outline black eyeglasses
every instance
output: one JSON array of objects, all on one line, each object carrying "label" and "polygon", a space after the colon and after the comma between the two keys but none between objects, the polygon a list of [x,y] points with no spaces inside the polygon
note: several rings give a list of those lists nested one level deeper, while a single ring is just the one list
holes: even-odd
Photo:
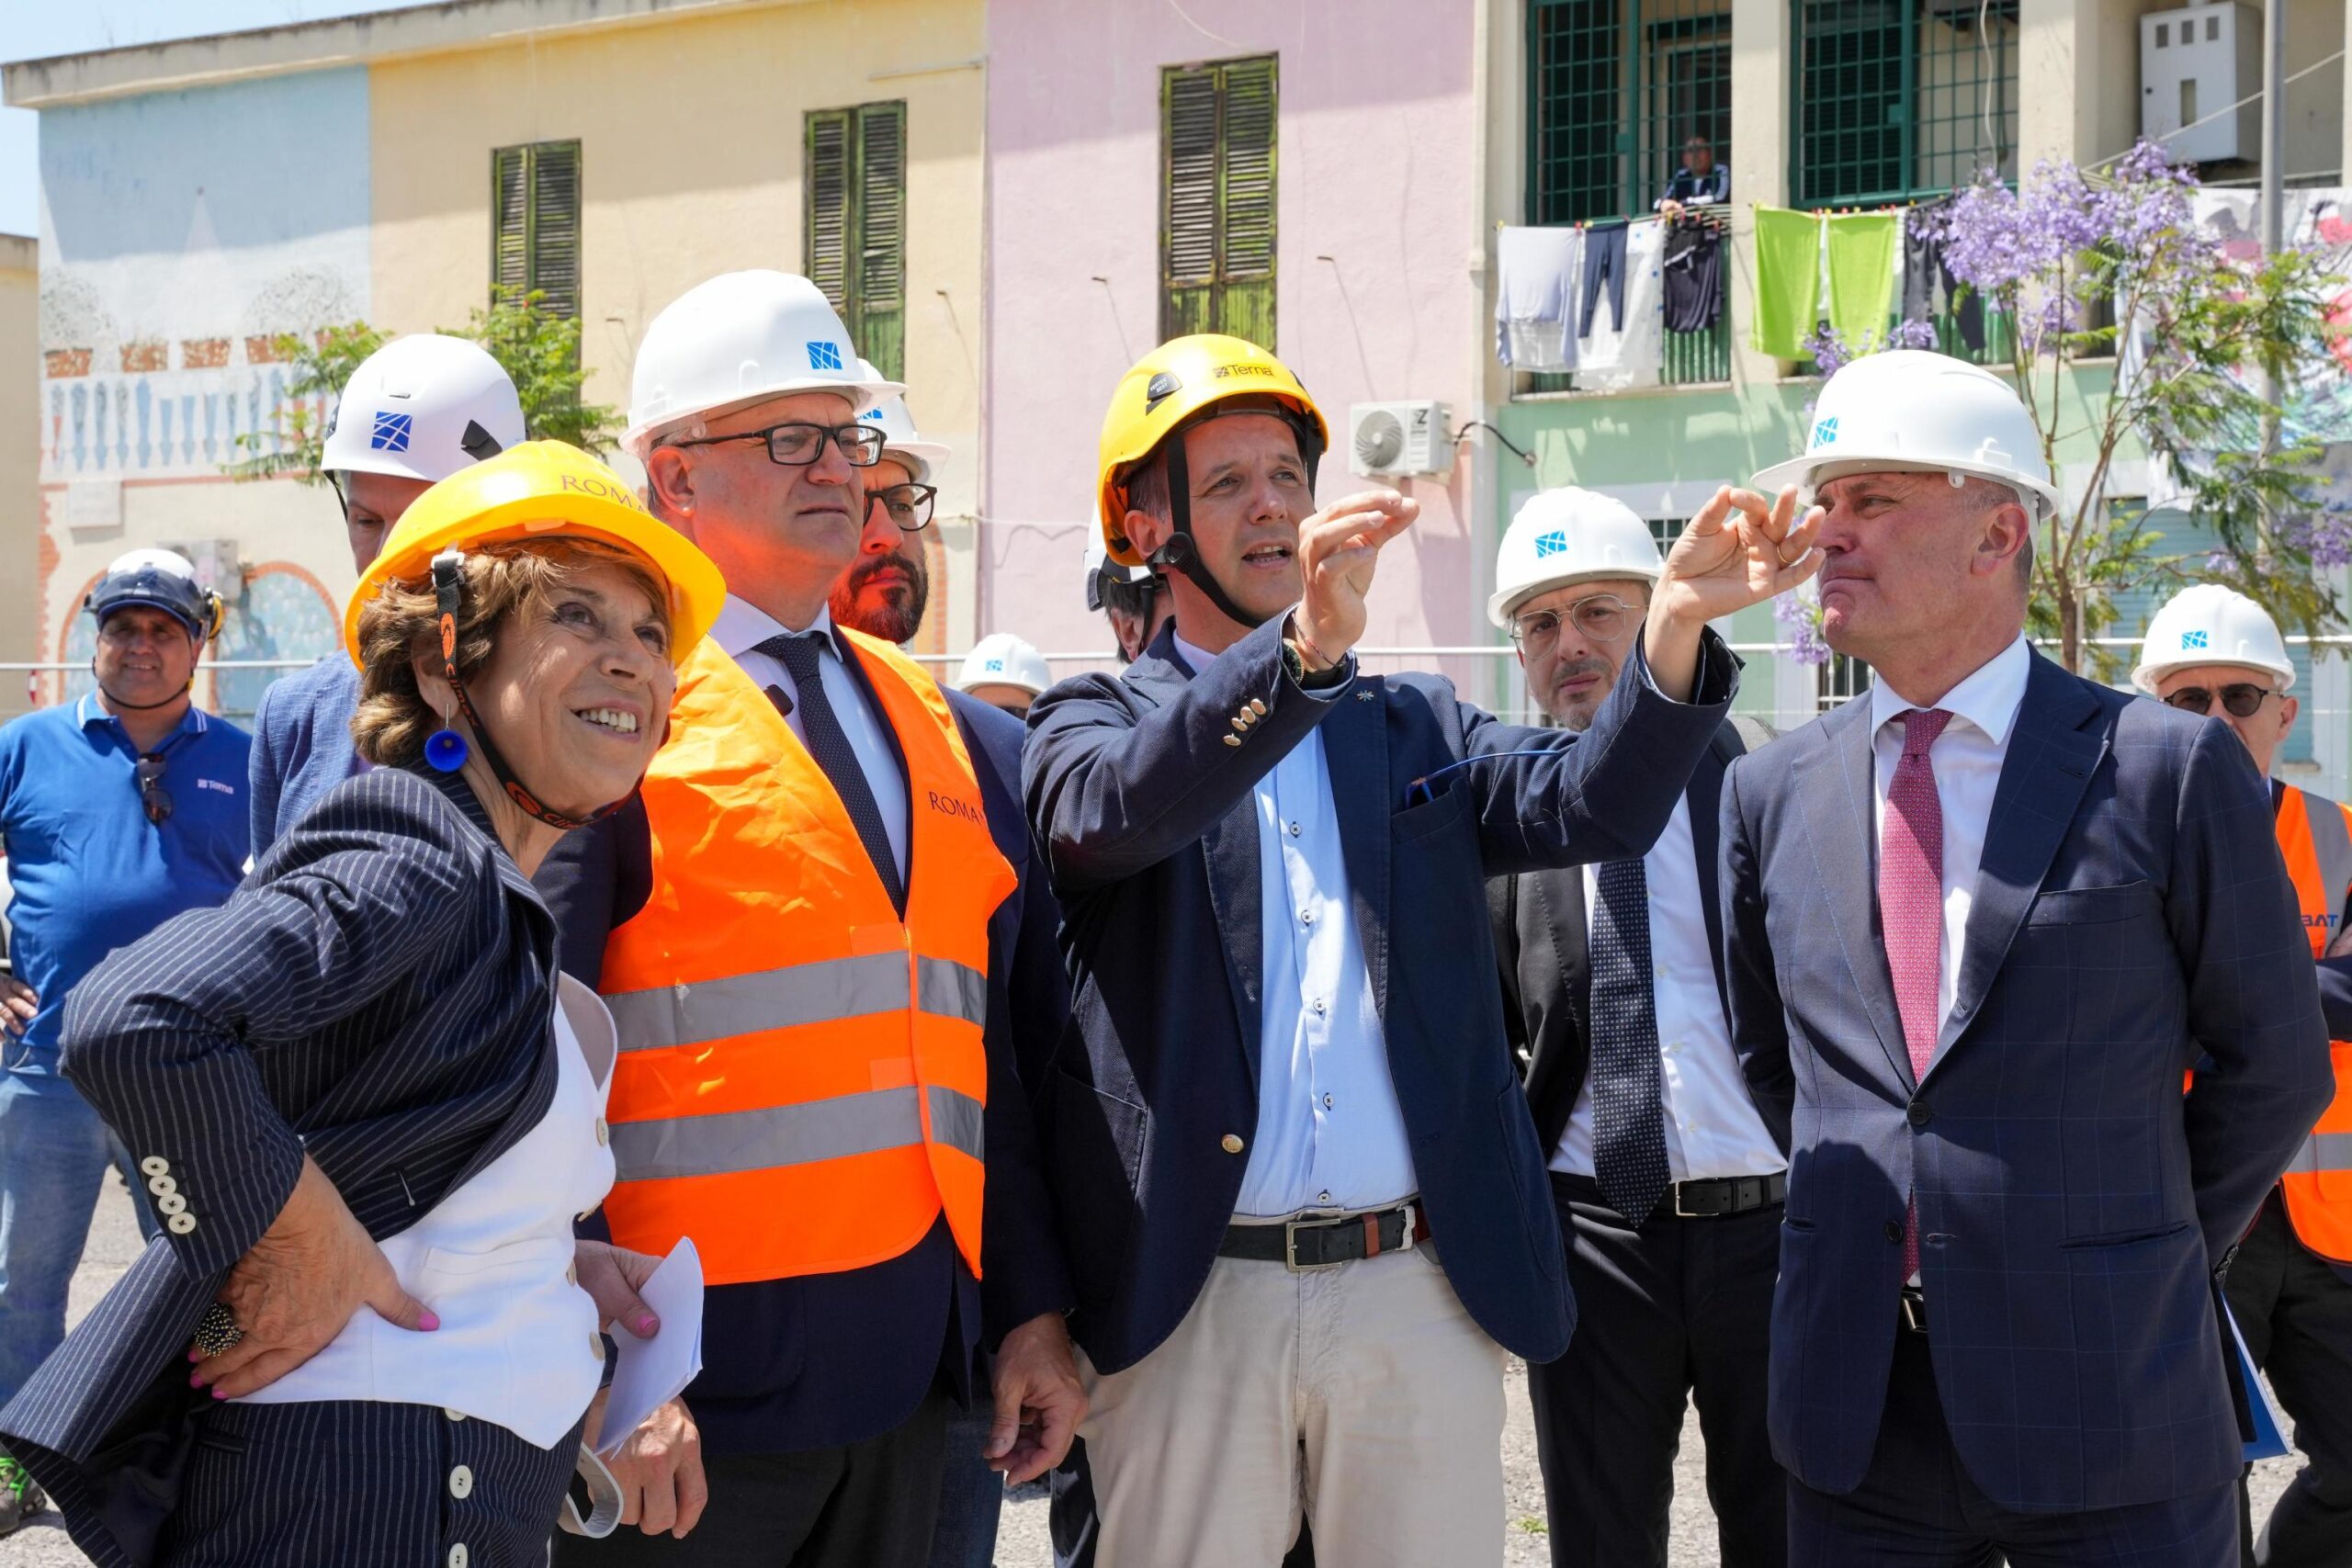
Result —
[{"label": "black eyeglasses", "polygon": [[140,758],[135,768],[135,777],[144,812],[151,824],[159,826],[171,818],[174,807],[173,799],[162,784],[167,762],[162,754],[146,754]]},{"label": "black eyeglasses", "polygon": [[831,427],[811,423],[794,422],[740,434],[662,443],[671,446],[686,447],[751,440],[763,440],[772,462],[785,466],[811,466],[820,460],[829,439],[841,452],[851,467],[871,467],[881,459],[886,441],[885,433],[875,425],[852,423]]},{"label": "black eyeglasses", "polygon": [[[1597,594],[1581,599],[1566,607],[1565,614],[1584,638],[1597,644],[1611,644],[1624,639],[1646,613],[1646,607],[1630,604],[1612,594]],[[1532,611],[1513,618],[1510,637],[1527,652],[1539,655],[1556,644],[1564,612],[1547,609]]]},{"label": "black eyeglasses", "polygon": [[[2274,689],[2248,682],[2235,682],[2220,687],[2218,694],[2224,709],[2233,716],[2245,718],[2253,716],[2267,697],[2283,694]],[[2216,693],[2201,685],[2180,688],[2163,699],[2168,706],[2202,716],[2209,714]]]},{"label": "black eyeglasses", "polygon": [[901,531],[918,531],[928,525],[933,518],[937,490],[931,485],[910,482],[868,491],[868,508],[880,505]]}]

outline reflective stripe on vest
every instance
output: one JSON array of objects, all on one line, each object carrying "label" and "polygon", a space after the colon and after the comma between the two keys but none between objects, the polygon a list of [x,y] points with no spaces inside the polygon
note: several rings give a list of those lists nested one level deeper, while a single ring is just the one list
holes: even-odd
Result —
[{"label": "reflective stripe on vest", "polygon": [[610,935],[600,981],[621,1037],[607,1118],[619,1178],[605,1206],[617,1245],[660,1256],[691,1235],[711,1285],[854,1269],[904,1254],[944,1217],[960,1255],[978,1273],[984,1168],[988,921],[1015,881],[989,831],[970,757],[937,685],[895,648],[843,633],[904,760],[909,787],[908,896],[901,918],[831,783],[758,686],[707,639],[684,664],[667,739],[641,789],[652,840],[652,886],[644,908]]},{"label": "reflective stripe on vest", "polygon": [[[2302,1246],[2331,1261],[2352,1263],[2352,1042],[2331,1042],[2337,1093],[2282,1176],[2280,1184],[2290,1222]],[[2335,802],[2287,785],[2283,790],[2277,817],[2278,838],[2314,958],[2323,957],[2338,933],[2348,890],[2352,892],[2352,813]]]}]

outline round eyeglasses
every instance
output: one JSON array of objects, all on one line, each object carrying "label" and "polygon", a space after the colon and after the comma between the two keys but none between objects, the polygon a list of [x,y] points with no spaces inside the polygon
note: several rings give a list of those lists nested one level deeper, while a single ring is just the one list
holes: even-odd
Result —
[{"label": "round eyeglasses", "polygon": [[2188,686],[2174,692],[2163,699],[2168,706],[2201,716],[2210,714],[2216,694],[2228,714],[2238,718],[2248,718],[2255,715],[2267,697],[2281,694],[2274,689],[2249,682],[2234,682],[2219,687],[2218,692],[2200,686]]},{"label": "round eyeglasses", "polygon": [[1623,640],[1640,624],[1646,612],[1646,606],[1631,604],[1613,594],[1596,594],[1572,603],[1564,612],[1551,609],[1532,610],[1512,618],[1510,637],[1523,652],[1540,655],[1556,645],[1564,615],[1574,626],[1578,635],[1592,644],[1611,644]]},{"label": "round eyeglasses", "polygon": [[885,433],[875,425],[854,423],[833,426],[794,421],[759,431],[729,435],[662,443],[671,446],[686,447],[753,440],[763,441],[772,462],[784,466],[811,466],[820,460],[830,440],[852,467],[867,468],[880,461],[886,442]]}]

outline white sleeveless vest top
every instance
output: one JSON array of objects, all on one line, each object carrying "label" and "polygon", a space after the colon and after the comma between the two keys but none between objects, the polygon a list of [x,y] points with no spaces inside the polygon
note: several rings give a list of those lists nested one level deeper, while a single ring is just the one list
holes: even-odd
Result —
[{"label": "white sleeveless vest top", "polygon": [[556,1092],[543,1119],[494,1161],[449,1193],[417,1224],[380,1244],[402,1286],[439,1317],[441,1326],[431,1333],[402,1331],[363,1305],[341,1333],[311,1359],[244,1402],[267,1404],[340,1400],[434,1404],[508,1428],[541,1449],[553,1449],[584,1413],[601,1383],[603,1347],[596,1307],[573,1277],[575,1216],[600,1204],[616,1178],[603,1118],[617,1038],[608,1013],[595,994],[565,975],[552,1021],[560,1066]]}]

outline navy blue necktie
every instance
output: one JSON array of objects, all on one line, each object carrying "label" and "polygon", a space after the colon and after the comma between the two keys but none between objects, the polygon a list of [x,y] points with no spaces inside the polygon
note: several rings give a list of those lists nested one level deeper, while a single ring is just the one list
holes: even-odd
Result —
[{"label": "navy blue necktie", "polygon": [[905,909],[905,892],[882,815],[862,766],[822,685],[816,634],[781,634],[759,643],[754,650],[774,657],[789,672],[797,688],[795,701],[806,745],[839,795],[894,907],[902,917]]},{"label": "navy blue necktie", "polygon": [[1661,1074],[1645,875],[1639,859],[1601,864],[1596,870],[1596,902],[1590,924],[1591,978],[1588,1010],[1593,1117],[1593,1148],[1597,1182],[1611,1207],[1635,1226],[1647,1217],[1670,1181],[1663,1125]]}]

